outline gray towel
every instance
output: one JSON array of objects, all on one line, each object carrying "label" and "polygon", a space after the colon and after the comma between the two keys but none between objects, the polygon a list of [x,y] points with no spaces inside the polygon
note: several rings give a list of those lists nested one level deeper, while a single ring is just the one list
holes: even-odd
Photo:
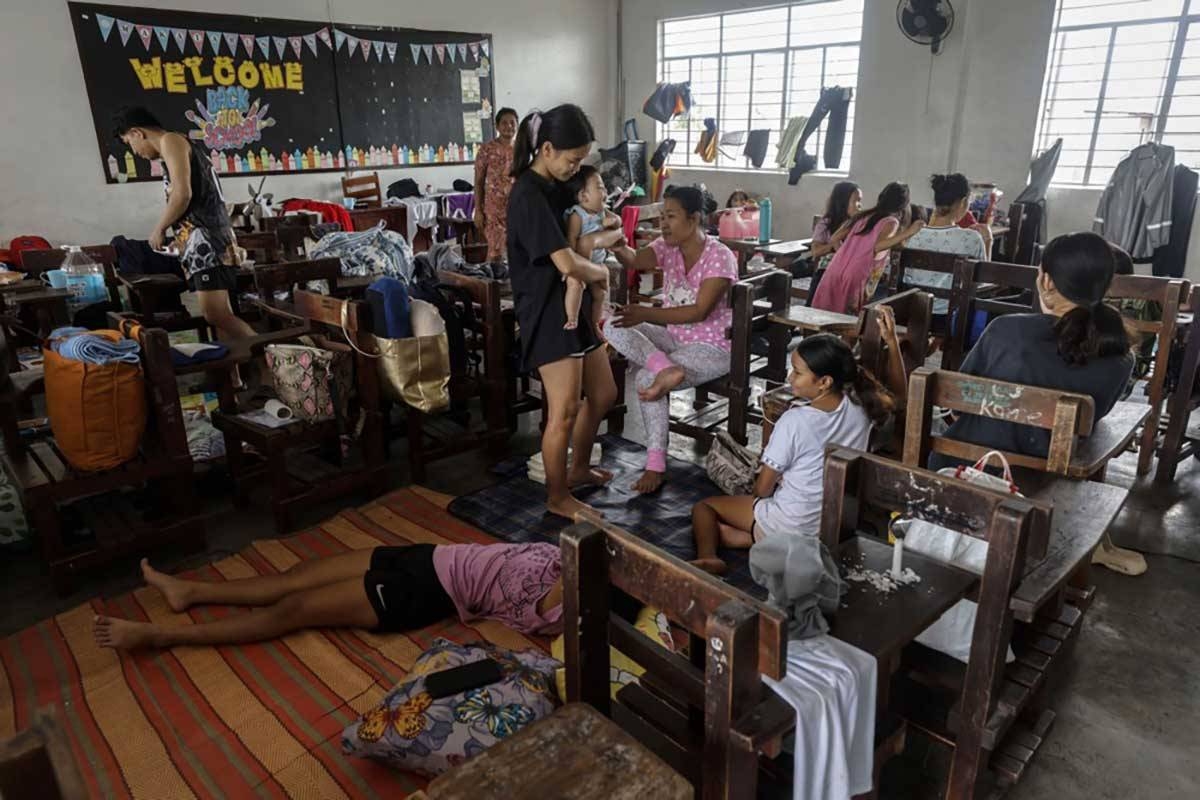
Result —
[{"label": "gray towel", "polygon": [[800,639],[826,633],[829,627],[823,614],[832,614],[837,610],[845,587],[832,556],[816,536],[778,534],[761,539],[750,548],[749,569],[754,580],[768,591],[768,602],[785,611],[789,619],[788,639]]}]

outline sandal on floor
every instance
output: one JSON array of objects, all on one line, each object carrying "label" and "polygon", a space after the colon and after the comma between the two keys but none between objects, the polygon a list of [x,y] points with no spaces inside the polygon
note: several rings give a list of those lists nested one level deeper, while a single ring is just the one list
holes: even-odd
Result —
[{"label": "sandal on floor", "polygon": [[1109,540],[1105,539],[1093,554],[1092,563],[1100,565],[1119,573],[1130,576],[1137,576],[1146,572],[1148,568],[1144,558],[1139,552],[1114,546]]}]

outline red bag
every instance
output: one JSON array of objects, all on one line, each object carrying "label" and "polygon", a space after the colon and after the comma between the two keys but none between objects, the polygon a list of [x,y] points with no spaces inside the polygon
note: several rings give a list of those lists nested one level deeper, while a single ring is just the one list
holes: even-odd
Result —
[{"label": "red bag", "polygon": [[52,245],[43,237],[30,235],[14,236],[9,245],[10,263],[14,263],[19,267],[23,267],[21,252],[25,250],[44,250],[53,249]]}]

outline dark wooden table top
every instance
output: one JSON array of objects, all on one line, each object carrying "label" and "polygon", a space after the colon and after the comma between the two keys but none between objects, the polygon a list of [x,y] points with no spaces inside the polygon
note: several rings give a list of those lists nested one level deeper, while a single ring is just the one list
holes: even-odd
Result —
[{"label": "dark wooden table top", "polygon": [[784,314],[773,314],[769,316],[769,321],[812,333],[838,331],[845,328],[853,328],[857,326],[858,320],[856,316],[823,310],[806,306],[802,304],[792,304]]},{"label": "dark wooden table top", "polygon": [[65,289],[59,289],[42,286],[42,288],[30,291],[26,291],[9,295],[8,302],[13,305],[29,305],[49,303],[66,302],[68,298],[72,297],[72,291]]},{"label": "dark wooden table top", "polygon": [[425,792],[430,800],[511,800],[515,798],[559,798],[566,800],[690,800],[695,796],[691,784],[610,719],[584,703],[569,703],[432,781]]},{"label": "dark wooden table top", "polygon": [[1103,418],[1096,422],[1090,435],[1080,440],[1073,454],[1068,470],[1068,475],[1075,478],[1085,479],[1104,467],[1108,461],[1124,452],[1152,410],[1147,403],[1122,401],[1117,403]]},{"label": "dark wooden table top", "polygon": [[[916,636],[972,590],[980,579],[975,574],[906,550],[903,556],[903,566],[912,568],[922,579],[919,583],[900,587],[886,594],[865,582],[849,582],[849,591],[842,601],[842,608],[830,619],[832,635],[882,660],[886,659],[914,640]],[[868,569],[883,573],[890,571],[893,547],[870,537],[859,536],[843,541],[839,549],[838,559],[843,577],[850,568]]]},{"label": "dark wooden table top", "polygon": [[1053,504],[1053,513],[1046,554],[1042,560],[1030,566],[1013,595],[1010,604],[1016,618],[1025,622],[1031,622],[1039,609],[1064,585],[1075,571],[1090,560],[1091,556],[1127,499],[1129,491],[1124,488],[1094,481],[1072,480],[1014,469],[1014,478],[1029,498]]},{"label": "dark wooden table top", "polygon": [[41,290],[47,287],[45,283],[37,279],[26,278],[16,282],[0,284],[0,294],[16,294]]}]

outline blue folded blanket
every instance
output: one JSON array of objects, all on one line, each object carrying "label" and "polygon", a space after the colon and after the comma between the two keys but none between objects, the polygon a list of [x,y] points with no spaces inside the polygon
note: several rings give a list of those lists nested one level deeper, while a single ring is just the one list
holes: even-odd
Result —
[{"label": "blue folded blanket", "polygon": [[218,343],[206,344],[184,344],[171,346],[171,356],[173,365],[177,367],[189,366],[199,363],[213,361],[221,359],[228,355],[228,347]]},{"label": "blue folded blanket", "polygon": [[74,327],[64,327],[53,330],[50,336],[50,343],[53,350],[63,357],[85,363],[103,365],[120,362],[135,364],[140,364],[140,346],[138,342],[130,339],[125,339],[115,342],[91,333],[87,329]]}]

